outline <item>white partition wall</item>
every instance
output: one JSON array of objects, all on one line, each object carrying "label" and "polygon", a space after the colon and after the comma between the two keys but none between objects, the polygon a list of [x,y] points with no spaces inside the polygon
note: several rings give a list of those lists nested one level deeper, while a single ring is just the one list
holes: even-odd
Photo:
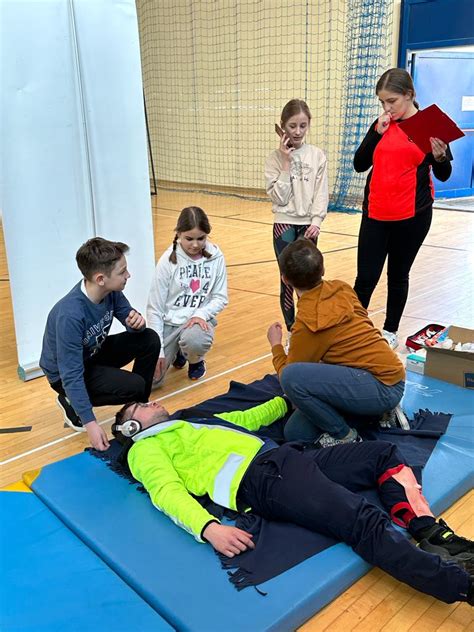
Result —
[{"label": "white partition wall", "polygon": [[132,277],[125,292],[133,305],[143,312],[154,265],[153,238],[137,21],[134,0],[31,0],[0,0],[1,92],[1,180],[3,221],[14,313],[20,376],[26,379],[41,374],[38,364],[44,327],[48,310],[81,277],[75,263],[75,251],[87,239],[96,235],[127,242],[131,248],[128,258]]}]

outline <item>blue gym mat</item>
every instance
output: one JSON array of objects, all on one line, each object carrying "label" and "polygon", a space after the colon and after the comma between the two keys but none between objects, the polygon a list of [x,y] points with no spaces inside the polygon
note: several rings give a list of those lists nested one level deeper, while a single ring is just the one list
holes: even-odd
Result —
[{"label": "blue gym mat", "polygon": [[[72,530],[175,628],[194,632],[249,629],[253,631],[293,629],[304,622],[366,572],[369,567],[345,544],[336,544],[259,587],[268,594],[264,597],[251,587],[239,593],[228,581],[211,547],[197,542],[153,507],[147,496],[137,492],[135,487],[109,470],[104,463],[86,453],[45,467],[31,485],[32,489],[61,519]],[[447,432],[438,443],[425,468],[423,492],[438,514],[471,488],[473,480],[473,413],[474,393],[453,385],[410,373],[403,407],[410,413],[421,408],[454,413]]]},{"label": "blue gym mat", "polygon": [[443,381],[427,377],[408,371],[405,391],[402,406],[408,417],[421,408],[427,408],[434,412],[449,412],[453,413],[447,432],[439,440],[431,457],[423,470],[423,492],[435,514],[440,514],[466,493],[474,487],[474,391],[450,384]]},{"label": "blue gym mat", "polygon": [[43,632],[93,632],[109,630],[128,632],[132,630],[151,631],[169,631],[173,629],[94,553],[89,549],[31,492],[1,491],[0,495],[1,535],[2,539],[0,585],[1,602],[0,629],[6,631]]}]

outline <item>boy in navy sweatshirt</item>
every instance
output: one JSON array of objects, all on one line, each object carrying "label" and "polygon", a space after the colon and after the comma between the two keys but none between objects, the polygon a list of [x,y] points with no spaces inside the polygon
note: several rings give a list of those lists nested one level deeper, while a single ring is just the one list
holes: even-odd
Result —
[{"label": "boy in navy sweatshirt", "polygon": [[[63,411],[65,423],[77,431],[87,431],[91,445],[97,450],[106,450],[109,446],[105,431],[98,425],[92,407],[113,404],[123,404],[132,400],[147,402],[150,394],[154,372],[160,349],[160,337],[152,330],[147,328],[143,316],[132,307],[122,292],[130,276],[125,255],[129,248],[126,244],[96,237],[83,244],[76,253],[76,262],[84,278],[54,306],[48,316],[43,342],[40,364],[51,386],[58,393],[57,404]],[[127,328],[124,333],[108,336],[114,316]],[[134,364],[131,372],[121,368],[133,360]]]}]

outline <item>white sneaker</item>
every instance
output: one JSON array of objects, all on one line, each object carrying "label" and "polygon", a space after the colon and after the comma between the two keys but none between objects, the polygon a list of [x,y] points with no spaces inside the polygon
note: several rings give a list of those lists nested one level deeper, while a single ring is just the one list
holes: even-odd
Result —
[{"label": "white sneaker", "polygon": [[288,331],[287,334],[287,339],[284,346],[284,350],[287,355],[288,355],[289,348],[290,344],[291,336],[291,331]]},{"label": "white sneaker", "polygon": [[384,330],[381,331],[382,335],[389,345],[392,350],[393,348],[393,350],[397,348],[399,343],[398,339],[397,332],[391,332]]}]

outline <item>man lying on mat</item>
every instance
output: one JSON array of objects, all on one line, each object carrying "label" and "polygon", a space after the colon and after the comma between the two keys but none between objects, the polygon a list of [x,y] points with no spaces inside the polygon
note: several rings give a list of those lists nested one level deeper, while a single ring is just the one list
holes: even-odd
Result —
[{"label": "man lying on mat", "polygon": [[[443,521],[436,522],[410,467],[394,445],[383,440],[341,445],[324,449],[306,449],[302,443],[288,443],[280,447],[272,440],[259,438],[252,433],[282,418],[287,411],[287,400],[276,397],[248,410],[217,414],[210,419],[188,421],[173,419],[158,401],[128,404],[118,412],[112,430],[119,440],[130,439],[128,463],[133,476],[145,486],[154,505],[201,542],[208,542],[221,554],[232,557],[254,546],[251,535],[235,527],[221,524],[193,497],[208,494],[213,501],[227,508],[242,510],[251,507],[253,512],[269,520],[291,522],[345,542],[365,560],[415,588],[448,603],[459,601],[474,603],[474,543],[455,535]],[[375,487],[394,522],[405,527],[419,544],[415,546],[394,528],[387,514],[355,492]]]}]

